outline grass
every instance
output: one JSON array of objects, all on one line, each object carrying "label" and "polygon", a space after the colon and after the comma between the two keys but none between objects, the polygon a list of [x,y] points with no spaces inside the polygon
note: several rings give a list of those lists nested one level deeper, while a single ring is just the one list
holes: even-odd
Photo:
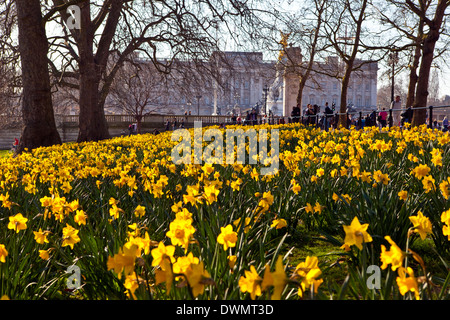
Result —
[{"label": "grass", "polygon": [[0,150],[0,158],[2,158],[7,157],[11,154],[9,150]]}]

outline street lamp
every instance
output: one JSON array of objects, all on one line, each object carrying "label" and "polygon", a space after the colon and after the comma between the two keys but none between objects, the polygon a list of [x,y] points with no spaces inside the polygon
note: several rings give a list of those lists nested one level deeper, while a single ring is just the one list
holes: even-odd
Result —
[{"label": "street lamp", "polygon": [[267,97],[269,89],[267,85],[268,84],[266,84],[263,89],[264,93],[264,112],[267,116],[268,111],[267,113]]},{"label": "street lamp", "polygon": [[398,52],[393,52],[389,54],[389,58],[388,62],[392,65],[391,86],[391,103],[395,102],[394,101],[394,87],[395,81],[394,83],[395,69],[395,64],[397,64],[399,60],[398,56]]},{"label": "street lamp", "polygon": [[239,107],[239,102],[240,96],[238,92],[235,92],[234,99],[235,97],[235,103],[234,110],[232,110],[232,113],[233,115],[236,109],[236,113]]},{"label": "street lamp", "polygon": [[197,106],[198,116],[199,114],[200,105],[199,102],[202,97],[201,95],[198,95],[196,96],[197,100],[198,104],[197,102]]},{"label": "street lamp", "polygon": [[188,114],[190,115],[191,110],[191,106],[192,104],[189,100],[187,103]]}]

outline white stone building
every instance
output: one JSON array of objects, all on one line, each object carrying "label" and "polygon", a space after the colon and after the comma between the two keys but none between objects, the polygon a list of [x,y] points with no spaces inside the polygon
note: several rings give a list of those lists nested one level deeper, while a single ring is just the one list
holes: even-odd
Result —
[{"label": "white stone building", "polygon": [[[159,85],[151,85],[154,94],[157,113],[178,115],[189,112],[193,115],[239,114],[243,115],[254,107],[262,114],[271,110],[274,115],[285,116],[290,116],[290,112],[296,104],[299,78],[294,75],[286,75],[285,70],[277,61],[269,60],[264,60],[262,52],[216,52],[211,55],[210,59],[202,61],[178,61],[174,62],[173,70],[164,82],[158,80]],[[341,82],[339,78],[339,69],[342,65],[336,57],[330,57],[326,61],[316,63],[303,91],[302,100],[303,108],[308,104],[316,104],[323,107],[327,101],[331,107],[333,103],[339,109],[341,89]],[[360,65],[359,70],[353,72],[351,77],[347,100],[347,105],[352,105],[358,110],[371,110],[377,107],[377,73],[378,67],[376,62],[357,60],[354,65]],[[302,63],[300,49],[294,47],[297,57],[297,63]],[[155,69],[155,77],[159,77]],[[335,73],[336,77],[328,76]]]}]

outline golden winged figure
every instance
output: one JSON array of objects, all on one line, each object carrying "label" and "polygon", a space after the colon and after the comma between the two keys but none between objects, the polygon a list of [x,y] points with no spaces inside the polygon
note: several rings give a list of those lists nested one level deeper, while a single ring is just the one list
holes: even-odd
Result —
[{"label": "golden winged figure", "polygon": [[288,39],[291,33],[283,33],[281,30],[280,32],[281,36],[281,39],[278,43],[282,45],[282,49],[279,51],[279,55],[278,59],[280,62],[285,55],[286,54],[285,49],[287,48],[288,44]]}]

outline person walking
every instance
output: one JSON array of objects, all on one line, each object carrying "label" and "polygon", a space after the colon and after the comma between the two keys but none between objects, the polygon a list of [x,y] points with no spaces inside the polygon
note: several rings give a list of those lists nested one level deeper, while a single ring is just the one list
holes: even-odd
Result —
[{"label": "person walking", "polygon": [[401,97],[397,95],[391,105],[392,117],[392,126],[400,126],[402,109],[402,102],[400,98]]},{"label": "person walking", "polygon": [[442,123],[443,125],[443,132],[447,132],[448,131],[449,121],[447,117],[448,116],[445,116]]}]

